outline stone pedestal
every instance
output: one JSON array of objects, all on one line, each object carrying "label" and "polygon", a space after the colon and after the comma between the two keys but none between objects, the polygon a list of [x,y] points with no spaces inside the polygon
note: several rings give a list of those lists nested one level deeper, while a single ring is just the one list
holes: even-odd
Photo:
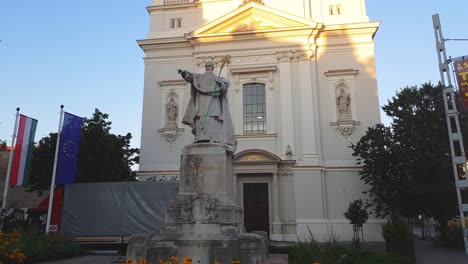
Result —
[{"label": "stone pedestal", "polygon": [[179,193],[176,199],[166,209],[166,225],[164,230],[161,234],[153,235],[135,235],[130,238],[127,253],[127,259],[132,259],[136,262],[143,258],[149,263],[157,263],[170,260],[170,256],[176,256],[181,260],[188,257],[192,258],[192,263],[212,264],[216,261],[229,264],[234,260],[239,260],[243,263],[256,264],[254,263],[264,264],[267,250],[267,237],[262,235],[242,233],[242,209],[234,202],[233,195],[232,161],[221,144],[205,143],[199,143],[186,146],[182,152],[179,188]]}]

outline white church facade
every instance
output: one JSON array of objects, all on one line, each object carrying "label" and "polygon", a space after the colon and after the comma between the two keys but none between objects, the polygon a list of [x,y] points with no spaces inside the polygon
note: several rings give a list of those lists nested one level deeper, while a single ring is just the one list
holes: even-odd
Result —
[{"label": "white church facade", "polygon": [[[359,199],[366,188],[358,174],[360,170],[349,146],[359,140],[368,127],[380,122],[374,54],[374,37],[381,23],[370,22],[366,14],[365,0],[153,0],[148,9],[151,25],[147,39],[138,41],[145,54],[145,76],[139,181],[178,181],[181,149],[194,141],[190,128],[181,123],[190,95],[190,87],[176,71],[180,69],[203,73],[205,62],[214,61],[216,75],[220,70],[220,60],[228,54],[231,58],[219,74],[229,80],[228,101],[238,145],[233,161],[233,182],[235,199],[244,210],[244,224],[247,231],[267,231],[271,240],[290,241],[308,237],[308,227],[318,240],[333,233],[343,240],[352,240],[352,227],[343,215],[352,200]],[[381,220],[370,218],[364,228],[366,241],[381,240],[380,228]]]}]

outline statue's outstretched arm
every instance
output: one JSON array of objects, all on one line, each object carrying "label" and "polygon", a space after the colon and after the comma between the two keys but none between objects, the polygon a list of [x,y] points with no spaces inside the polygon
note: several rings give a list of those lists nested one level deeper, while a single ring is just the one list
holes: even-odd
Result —
[{"label": "statue's outstretched arm", "polygon": [[188,82],[192,83],[193,81],[193,74],[190,72],[186,70],[183,70],[179,69],[177,70],[179,74],[180,74],[182,78],[186,80]]}]

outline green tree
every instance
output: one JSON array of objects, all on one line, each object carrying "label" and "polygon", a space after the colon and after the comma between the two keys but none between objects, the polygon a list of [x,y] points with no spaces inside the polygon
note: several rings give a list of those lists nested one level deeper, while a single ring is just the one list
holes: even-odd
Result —
[{"label": "green tree", "polygon": [[78,165],[78,169],[77,182],[105,182],[126,181],[135,180],[135,172],[130,168],[139,161],[139,149],[130,147],[131,134],[127,133],[125,136],[117,135],[110,133],[112,123],[108,119],[108,114],[103,113],[96,109],[90,120],[85,118],[81,138]]},{"label": "green tree", "polygon": [[[361,238],[363,243],[364,241],[363,225],[367,222],[368,218],[368,214],[367,210],[364,205],[362,199],[351,201],[347,211],[344,214],[345,218],[348,219],[353,226],[353,236],[352,240],[353,244],[353,247],[357,248],[360,246]],[[362,235],[362,238],[359,237],[359,231]]]},{"label": "green tree", "polygon": [[53,169],[54,158],[57,139],[57,133],[50,133],[49,136],[43,137],[35,146],[33,150],[32,162],[30,176],[30,190],[41,190],[48,189],[50,186]]},{"label": "green tree", "polygon": [[6,141],[0,139],[0,150],[6,150],[7,149],[7,145]]},{"label": "green tree", "polygon": [[[127,132],[126,136],[111,134],[111,122],[108,121],[109,115],[101,112],[96,108],[91,118],[84,120],[80,141],[78,161],[78,169],[76,182],[105,182],[128,181],[135,180],[135,173],[131,167],[139,162],[139,149],[130,147],[131,134]],[[49,188],[52,174],[53,165],[55,150],[57,139],[57,133],[50,133],[49,136],[42,138],[36,146],[34,150],[31,173],[32,181],[31,190],[40,190]]]},{"label": "green tree", "polygon": [[362,165],[361,178],[370,188],[366,193],[378,216],[388,215],[394,208],[407,217],[414,217],[420,213],[434,217],[441,226],[443,233],[448,220],[457,214],[457,202],[447,129],[442,92],[442,84],[436,86],[426,82],[419,87],[407,87],[400,90],[382,109],[393,120],[388,127],[381,124],[368,128],[366,133],[357,144],[351,146],[357,159],[358,164]]}]

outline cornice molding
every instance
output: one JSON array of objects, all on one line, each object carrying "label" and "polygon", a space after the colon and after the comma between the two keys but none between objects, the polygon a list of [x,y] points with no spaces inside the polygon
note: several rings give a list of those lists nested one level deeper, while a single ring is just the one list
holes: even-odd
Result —
[{"label": "cornice molding", "polygon": [[359,70],[349,69],[341,69],[337,70],[330,70],[324,73],[327,77],[334,76],[354,75],[357,75],[359,72]]},{"label": "cornice molding", "polygon": [[185,48],[191,48],[193,47],[189,41],[186,38],[182,37],[173,37],[169,38],[163,38],[151,39],[137,40],[137,43],[144,52],[156,49],[164,49]]},{"label": "cornice molding", "polygon": [[232,74],[252,73],[255,72],[274,72],[277,70],[277,66],[275,65],[269,65],[259,66],[261,65],[256,66],[248,65],[250,66],[240,67],[241,66],[232,67],[229,69]]},{"label": "cornice molding", "polygon": [[157,83],[161,86],[170,86],[181,85],[185,86],[186,83],[188,83],[184,80],[163,80],[165,81],[161,81]]},{"label": "cornice molding", "polygon": [[148,5],[147,10],[150,15],[153,12],[168,10],[183,9],[197,8],[198,6],[198,5],[195,1],[195,3],[182,4],[166,5],[157,5],[149,6]]},{"label": "cornice molding", "polygon": [[332,37],[346,35],[370,34],[371,34],[373,39],[381,23],[379,22],[367,22],[365,23],[353,23],[349,24],[329,25],[324,25],[321,33],[321,37]]}]

